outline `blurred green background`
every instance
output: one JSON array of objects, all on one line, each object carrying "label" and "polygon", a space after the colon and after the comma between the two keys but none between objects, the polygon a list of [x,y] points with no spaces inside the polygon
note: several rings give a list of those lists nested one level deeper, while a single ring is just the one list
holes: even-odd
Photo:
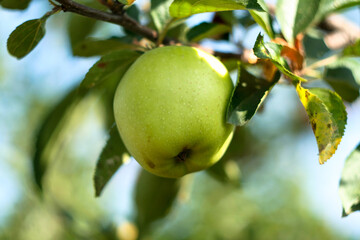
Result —
[{"label": "blurred green background", "polygon": [[[6,49],[6,39],[13,29],[24,21],[39,17],[50,8],[46,1],[33,1],[26,11],[11,11],[0,8],[0,232],[0,239],[18,240],[89,239],[136,239],[139,233],[135,223],[147,230],[140,235],[144,239],[335,239],[360,239],[360,214],[356,213],[341,219],[341,205],[338,193],[338,185],[344,160],[360,140],[360,100],[347,106],[348,122],[344,138],[335,156],[324,165],[320,167],[317,160],[317,146],[304,112],[293,89],[285,85],[276,86],[262,109],[247,126],[238,130],[226,157],[232,161],[226,163],[230,180],[227,184],[205,171],[186,176],[179,182],[161,185],[150,175],[142,171],[136,161],[132,160],[118,171],[99,198],[95,198],[92,179],[97,158],[107,139],[104,114],[100,100],[92,94],[79,104],[69,118],[59,140],[53,145],[57,148],[52,154],[53,160],[44,180],[44,192],[41,196],[33,181],[31,158],[34,151],[34,141],[39,125],[53,105],[81,80],[97,58],[84,59],[72,57],[67,34],[67,17],[62,13],[51,18],[47,24],[47,36],[29,56],[19,61],[9,55]],[[104,24],[95,31],[94,36],[110,36],[121,31],[115,26]],[[162,189],[168,190],[173,188],[180,188],[171,207],[160,195]],[[356,23],[360,22],[359,9],[352,9],[344,15]],[[252,45],[260,29],[255,27],[247,37],[247,44]],[[208,18],[209,14],[202,14],[190,19],[189,25]],[[148,219],[160,219],[149,224],[146,216],[138,216],[140,211],[147,212]],[[156,185],[159,195],[146,192]],[[211,47],[224,48],[229,46],[216,45]],[[162,209],[162,214],[158,215],[157,209]],[[146,210],[138,209],[145,206]]]}]

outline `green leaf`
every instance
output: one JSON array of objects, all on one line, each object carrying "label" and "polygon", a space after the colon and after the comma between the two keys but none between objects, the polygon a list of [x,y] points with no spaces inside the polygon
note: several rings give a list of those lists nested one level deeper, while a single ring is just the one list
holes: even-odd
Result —
[{"label": "green leaf", "polygon": [[222,60],[222,62],[224,65],[228,70],[230,72],[238,69],[239,59],[226,59]]},{"label": "green leaf", "polygon": [[140,53],[130,50],[121,50],[116,52],[111,53],[104,56],[97,62],[92,66],[86,75],[80,86],[83,90],[92,88],[102,83],[108,79],[108,78],[114,74],[118,74],[120,80],[122,76],[136,59],[140,56]]},{"label": "green leaf", "polygon": [[37,134],[35,145],[35,150],[32,162],[35,180],[36,184],[42,189],[42,180],[48,167],[50,159],[50,154],[54,141],[56,141],[62,130],[62,127],[66,121],[66,117],[73,111],[75,107],[81,99],[83,95],[78,94],[77,87],[71,91],[57,104],[51,109],[40,126],[40,128]]},{"label": "green leaf", "polygon": [[[252,26],[257,23],[254,19],[252,15],[251,16],[250,11],[254,11],[253,10],[249,10],[249,11],[242,14],[240,15],[242,16],[234,16],[235,20],[231,25],[239,23],[240,24],[245,28],[250,28],[248,27]],[[220,12],[223,13],[230,13],[228,12]]]},{"label": "green leaf", "polygon": [[358,39],[355,43],[351,45],[346,47],[343,51],[343,54],[346,56],[355,56],[359,57],[360,55],[360,39]]},{"label": "green leaf", "polygon": [[131,44],[123,42],[119,39],[113,38],[105,40],[101,40],[93,39],[90,38],[80,42],[73,47],[73,53],[75,56],[88,57],[104,55],[108,53],[113,52],[119,50],[129,49],[134,50],[140,50],[140,47],[133,44]]},{"label": "green leaf", "polygon": [[151,9],[150,14],[152,18],[154,24],[158,32],[162,32],[164,29],[164,28],[169,22],[171,18],[169,11],[169,8],[171,4],[172,0],[151,0]]},{"label": "green leaf", "polygon": [[139,9],[135,3],[134,5],[132,5],[126,9],[126,11],[127,15],[134,19],[135,20],[139,22],[140,21],[140,17],[139,19],[141,13]]},{"label": "green leaf", "polygon": [[26,9],[31,1],[32,0],[2,0],[1,2],[0,0],[0,5],[5,8],[12,9],[17,9],[22,10]]},{"label": "green leaf", "polygon": [[135,192],[136,216],[136,221],[139,227],[140,232],[140,236],[144,234],[148,229],[153,222],[162,218],[166,216],[169,212],[175,200],[180,187],[180,180],[176,179],[162,178],[154,175],[144,170],[142,170],[138,178],[136,185]]},{"label": "green leaf", "polygon": [[[216,12],[214,17],[213,19],[213,23],[219,23],[228,25],[232,25],[237,23],[242,17],[248,18],[248,16],[251,20],[251,16],[250,13],[246,11],[240,16],[235,16],[233,11],[224,11],[222,12]],[[241,19],[240,22],[241,24]],[[253,20],[252,22],[254,22]]]},{"label": "green leaf", "polygon": [[112,128],[110,129],[109,138],[105,146],[102,151],[97,163],[94,178],[94,184],[96,197],[100,196],[101,193],[106,185],[122,164],[129,160],[129,156],[127,150],[121,139],[115,124],[114,124]]},{"label": "green leaf", "polygon": [[182,18],[190,16],[196,14],[206,12],[212,12],[225,11],[238,10],[251,9],[261,11],[263,11],[262,7],[258,4],[257,0],[174,0],[170,7],[170,13],[172,17],[178,18]]},{"label": "green leaf", "polygon": [[231,100],[228,107],[227,114],[227,122],[235,125],[242,126],[244,125],[251,119],[267,96],[273,86],[277,83],[280,78],[280,72],[278,71],[274,76],[272,80],[270,81],[256,77],[251,74],[245,69],[243,65],[240,65],[239,68],[238,79],[235,87],[232,94]]},{"label": "green leaf", "polygon": [[338,60],[327,67],[343,67],[348,69],[351,71],[354,78],[358,85],[360,85],[360,67],[359,69],[360,60],[356,58],[348,57],[343,57],[338,59],[336,59]]},{"label": "green leaf", "polygon": [[125,5],[129,5],[135,2],[137,0],[119,0],[119,2],[125,4]]},{"label": "green leaf", "polygon": [[174,22],[170,27],[167,32],[166,35],[167,37],[175,39],[179,39],[179,41],[184,42],[186,42],[187,41],[186,34],[188,32],[189,28],[185,22],[178,24],[176,23],[178,22]]},{"label": "green leaf", "polygon": [[79,43],[83,41],[95,30],[97,22],[99,22],[95,19],[84,17],[79,15],[71,14],[70,17],[67,27],[68,34],[72,48],[75,48]]},{"label": "green leaf", "polygon": [[319,59],[323,57],[324,55],[330,51],[330,50],[327,46],[324,41],[324,34],[320,32],[310,31],[304,36],[303,43],[307,59],[308,58]]},{"label": "green leaf", "polygon": [[339,192],[342,203],[343,209],[343,216],[346,216],[350,214],[355,211],[360,211],[360,143],[357,147],[350,155],[346,160],[342,173],[340,184]]},{"label": "green leaf", "polygon": [[324,80],[329,83],[334,90],[345,100],[349,102],[353,102],[354,101],[359,97],[359,93],[360,87],[356,82],[356,81],[352,72],[349,68],[343,67],[333,67],[329,66],[325,68],[324,75]]},{"label": "green leaf", "polygon": [[309,90],[301,87],[300,82],[296,88],[299,97],[309,117],[310,122],[317,141],[319,153],[319,160],[320,164],[325,163],[335,152],[339,144],[344,133],[347,117],[345,107],[340,97],[334,92],[327,89],[315,88]]},{"label": "green leaf", "polygon": [[341,57],[331,64],[325,67],[324,76],[324,80],[328,82],[333,88],[336,91],[347,101],[351,102],[355,100],[359,96],[360,78],[360,70],[359,66],[360,62],[357,59],[349,57]]},{"label": "green leaf", "polygon": [[19,59],[23,58],[25,56],[32,51],[45,35],[45,25],[47,17],[42,17],[44,18],[30,20],[25,22],[16,28],[10,35],[7,41],[7,48],[10,54],[14,56]]},{"label": "green leaf", "polygon": [[264,43],[263,36],[259,34],[256,41],[253,49],[254,53],[258,58],[265,59],[270,59],[274,64],[280,71],[291,79],[292,79],[294,83],[300,82],[304,82],[308,81],[303,78],[298,76],[291,72],[289,67],[285,59],[281,56],[282,47],[283,46],[278,44],[270,42]]},{"label": "green leaf", "polygon": [[216,36],[226,33],[231,32],[231,27],[227,25],[203,22],[189,30],[187,34],[187,37],[188,41],[197,42],[201,40],[206,38],[210,38]]},{"label": "green leaf", "polygon": [[249,10],[251,11],[249,11],[254,20],[264,29],[266,33],[271,39],[275,38],[275,34],[272,25],[272,20],[270,14],[267,12],[269,11],[267,7],[267,6],[263,0],[258,0],[258,2],[265,11]]},{"label": "green leaf", "polygon": [[295,38],[298,34],[302,32],[311,24],[316,14],[321,0],[278,0],[276,7],[276,16],[280,25],[283,34],[285,38],[289,43],[293,44]]},{"label": "green leaf", "polygon": [[317,16],[317,20],[321,20],[322,19],[331,13],[347,8],[352,7],[358,5],[360,5],[360,0],[321,0],[318,13]]}]

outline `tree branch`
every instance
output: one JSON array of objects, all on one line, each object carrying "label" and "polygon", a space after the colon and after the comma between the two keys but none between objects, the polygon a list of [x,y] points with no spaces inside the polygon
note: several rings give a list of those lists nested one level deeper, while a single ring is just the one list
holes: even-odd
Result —
[{"label": "tree branch", "polygon": [[130,31],[145,37],[155,42],[158,36],[157,32],[147,27],[140,24],[125,13],[120,15],[106,12],[95,9],[78,3],[72,0],[55,0],[62,5],[60,6],[64,12],[72,12],[84,16],[99,20],[116,24],[121,26]]},{"label": "tree branch", "polygon": [[355,42],[356,40],[360,39],[360,28],[356,25],[343,17],[342,15],[333,14],[324,19],[319,25],[323,29],[328,32],[324,39],[329,48],[338,49]]},{"label": "tree branch", "polygon": [[[130,31],[140,35],[152,41],[156,42],[158,38],[158,33],[152,29],[142,25],[130,17],[124,12],[118,9],[110,9],[113,13],[104,12],[78,3],[72,0],[55,0],[62,5],[60,6],[64,12],[70,12],[74,13],[91,18],[119,25]],[[218,52],[211,51],[211,53],[219,57],[224,58],[240,58],[242,54],[237,54]],[[166,44],[172,44],[179,43],[175,40],[165,38],[163,42]]]},{"label": "tree branch", "polygon": [[[125,29],[155,42],[157,41],[159,36],[156,31],[148,27],[142,25],[138,22],[127,15],[123,10],[120,5],[114,5],[110,9],[113,13],[98,10],[78,3],[72,0],[54,0],[61,4],[61,9],[65,12],[70,12],[91,18],[119,25]],[[319,24],[319,27],[330,32],[324,39],[329,47],[334,49],[342,47],[350,43],[359,38],[360,32],[359,28],[345,19],[338,15],[337,15],[326,18],[323,22]],[[212,53],[212,54],[221,58],[244,58],[243,54],[226,53],[213,51],[207,51]],[[163,42],[166,44],[174,44],[179,43],[178,41],[171,39],[165,38]]]}]

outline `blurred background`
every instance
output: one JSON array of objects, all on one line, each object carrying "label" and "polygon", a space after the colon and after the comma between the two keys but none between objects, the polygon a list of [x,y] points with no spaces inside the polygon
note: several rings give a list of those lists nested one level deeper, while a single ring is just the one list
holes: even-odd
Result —
[{"label": "blurred background", "polygon": [[[40,17],[52,8],[47,1],[34,0],[26,11],[17,11],[0,8],[0,239],[20,240],[71,239],[136,239],[138,231],[134,224],[140,206],[148,204],[155,209],[157,202],[152,206],[152,196],[146,195],[138,182],[146,182],[149,177],[133,159],[117,172],[99,198],[94,198],[93,177],[97,159],[107,139],[107,131],[100,100],[95,96],[89,96],[76,107],[63,132],[44,181],[44,194],[40,195],[34,183],[31,163],[36,135],[39,125],[51,108],[73,87],[80,83],[87,71],[98,58],[85,58],[73,57],[67,33],[69,14],[59,13],[49,19],[46,26],[47,34],[33,52],[19,61],[7,53],[6,42],[9,35],[16,27],[27,20]],[[236,131],[235,140],[226,155],[233,161],[225,163],[234,182],[225,184],[204,171],[186,176],[182,179],[179,192],[167,215],[148,226],[146,239],[360,239],[360,213],[356,212],[342,219],[342,208],[338,192],[338,187],[344,160],[360,141],[360,99],[347,105],[348,119],[345,134],[335,155],[324,165],[319,166],[317,145],[304,111],[294,89],[287,85],[278,84],[273,90],[259,113],[244,127]],[[111,24],[103,23],[98,25],[91,36],[104,38],[122,34],[122,30]],[[242,42],[247,48],[251,48],[261,28],[254,26],[248,31],[239,30],[234,32],[236,38],[247,39]],[[360,8],[352,8],[341,14],[359,26],[360,20]],[[232,51],[233,46],[217,42],[205,41],[203,45],[223,51]],[[187,20],[190,26],[211,18],[212,14],[199,14]],[[146,1],[137,0],[139,7],[146,7]]]}]

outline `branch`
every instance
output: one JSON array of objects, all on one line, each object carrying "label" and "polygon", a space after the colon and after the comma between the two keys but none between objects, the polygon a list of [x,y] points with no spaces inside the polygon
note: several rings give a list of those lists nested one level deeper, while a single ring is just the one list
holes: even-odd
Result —
[{"label": "branch", "polygon": [[84,16],[99,20],[116,24],[121,26],[130,31],[145,37],[152,41],[156,41],[158,37],[157,32],[147,27],[140,24],[125,13],[119,15],[98,10],[78,3],[72,0],[55,0],[62,5],[60,6],[64,12],[72,12]]},{"label": "branch", "polygon": [[243,57],[245,55],[238,53],[222,52],[217,51],[213,51],[212,53],[213,55],[221,58],[222,59],[238,59],[240,61]]},{"label": "branch", "polygon": [[[130,17],[124,12],[118,9],[111,9],[113,13],[110,13],[98,10],[78,3],[72,0],[55,0],[62,5],[60,6],[64,12],[70,12],[74,13],[91,18],[119,25],[130,31],[140,35],[147,38],[152,41],[157,41],[158,35],[156,31],[152,29],[142,25]],[[211,51],[213,55],[223,58],[239,58],[242,56],[238,54],[216,52]],[[175,40],[165,38],[163,42],[166,44],[172,44],[179,43]]]},{"label": "branch", "polygon": [[[113,12],[112,13],[101,11],[78,3],[72,0],[55,0],[61,4],[61,9],[65,12],[72,12],[84,16],[99,20],[116,24],[121,26],[125,29],[144,37],[155,42],[158,40],[158,33],[152,29],[142,25],[138,22],[127,15],[122,8],[116,5],[109,9]],[[351,43],[360,38],[360,29],[355,25],[338,15],[334,15],[326,18],[323,22],[319,24],[319,27],[330,32],[325,37],[325,41],[328,46],[333,49],[340,48]],[[245,57],[240,54],[236,54],[217,52],[211,52],[215,55],[222,58],[236,58]],[[164,38],[164,44],[175,44],[180,42],[172,39]],[[275,9],[269,8],[273,11]]]},{"label": "branch", "polygon": [[329,32],[324,39],[329,48],[338,49],[355,42],[356,40],[360,38],[360,28],[356,25],[343,17],[337,14],[333,14],[324,19],[319,25],[324,30]]}]

